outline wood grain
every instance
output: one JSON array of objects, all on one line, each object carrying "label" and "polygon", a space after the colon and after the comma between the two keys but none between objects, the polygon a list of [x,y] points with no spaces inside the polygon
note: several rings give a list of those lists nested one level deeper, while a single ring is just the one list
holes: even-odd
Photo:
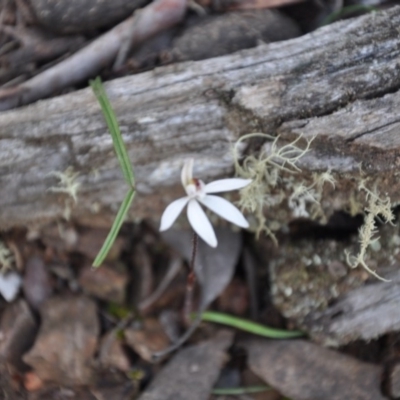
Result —
[{"label": "wood grain", "polygon": [[[179,171],[183,160],[192,155],[196,160],[195,174],[205,180],[232,173],[231,143],[243,134],[256,131],[281,135],[283,141],[289,141],[301,134],[307,137],[315,137],[311,152],[300,162],[304,174],[329,169],[348,178],[359,173],[359,164],[370,176],[379,178],[381,190],[388,191],[394,201],[400,201],[400,189],[397,177],[400,163],[399,116],[400,88],[400,7],[331,25],[296,39],[265,45],[231,55],[203,61],[178,64],[108,82],[106,88],[119,120],[124,139],[136,171],[138,193],[130,218],[137,220],[147,217],[157,219],[168,202],[180,195]],[[66,195],[49,191],[58,181],[51,173],[73,167],[81,184],[77,203],[72,210],[72,217],[94,225],[110,221],[122,200],[126,190],[105,124],[94,96],[89,89],[79,91],[0,114],[0,228],[5,229],[19,225],[25,226],[61,218],[65,208]],[[342,208],[348,194],[347,185],[339,186],[326,208]]]}]

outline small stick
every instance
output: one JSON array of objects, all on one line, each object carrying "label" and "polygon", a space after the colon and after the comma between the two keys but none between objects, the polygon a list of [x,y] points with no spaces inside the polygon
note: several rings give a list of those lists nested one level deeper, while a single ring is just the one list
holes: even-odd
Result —
[{"label": "small stick", "polygon": [[168,286],[175,277],[181,268],[181,258],[174,258],[171,262],[168,268],[167,272],[159,285],[152,294],[148,297],[140,301],[138,307],[139,311],[143,312],[147,309],[157,300],[158,300],[167,288]]},{"label": "small stick", "polygon": [[133,15],[131,22],[131,27],[127,31],[125,37],[123,37],[116,59],[113,66],[113,71],[118,71],[126,61],[129,51],[132,47],[133,35],[135,34],[135,30],[137,23],[138,17],[139,19],[140,10],[137,10]]},{"label": "small stick", "polygon": [[179,340],[169,347],[161,351],[152,354],[152,360],[155,362],[159,360],[163,357],[173,352],[183,345],[190,337],[200,324],[202,319],[202,312],[199,312],[196,316],[196,318],[192,323],[186,332],[181,336]]}]

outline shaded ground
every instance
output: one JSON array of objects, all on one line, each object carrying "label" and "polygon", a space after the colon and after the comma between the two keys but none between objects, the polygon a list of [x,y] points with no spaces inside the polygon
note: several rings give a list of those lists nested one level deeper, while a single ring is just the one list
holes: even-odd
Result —
[{"label": "shaded ground", "polygon": [[[279,391],[292,398],[346,398],[351,392],[357,398],[381,399],[380,388],[382,376],[388,381],[390,377],[382,367],[390,369],[397,353],[397,334],[392,334],[371,343],[354,343],[342,349],[346,357],[307,342],[295,340],[267,340],[209,323],[202,323],[186,345],[157,363],[153,364],[153,354],[171,345],[186,330],[183,312],[187,271],[185,253],[190,253],[191,231],[170,231],[162,239],[155,229],[145,224],[125,226],[105,264],[98,270],[91,269],[91,263],[107,232],[103,229],[91,229],[61,222],[41,232],[40,237],[34,238],[32,232],[15,231],[3,236],[3,240],[14,250],[15,259],[23,260],[21,273],[23,277],[22,292],[11,304],[4,304],[0,322],[1,335],[0,354],[3,360],[3,391],[13,398],[43,399],[90,398],[197,399],[208,399],[214,387],[233,388],[271,384],[275,389],[242,398],[267,399],[280,399]],[[197,309],[203,297],[218,297],[209,308],[229,314],[253,319],[273,327],[285,329],[294,326],[284,320],[272,302],[271,291],[280,280],[271,283],[269,276],[271,262],[278,257],[271,241],[256,241],[250,236],[243,237],[226,227],[217,230],[220,246],[217,252],[206,246],[200,247],[198,256],[212,266],[208,273],[212,283],[207,283],[207,277],[195,295],[193,308]],[[299,229],[306,235],[310,227],[297,227],[292,231],[297,234],[281,237],[280,253],[287,251],[298,242]],[[362,281],[369,278],[361,271],[354,271]],[[309,236],[308,240],[318,248],[319,242]],[[355,230],[350,219],[347,229]],[[309,305],[315,310],[322,307]],[[216,399],[229,398],[215,395]],[[286,302],[283,311],[288,312]],[[287,261],[291,264],[289,251]]]}]

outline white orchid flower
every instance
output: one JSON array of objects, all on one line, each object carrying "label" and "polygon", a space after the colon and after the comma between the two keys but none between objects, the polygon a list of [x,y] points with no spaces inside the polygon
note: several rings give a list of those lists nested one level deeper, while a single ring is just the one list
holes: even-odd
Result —
[{"label": "white orchid flower", "polygon": [[193,159],[189,159],[184,164],[181,175],[182,184],[186,192],[187,196],[174,201],[167,207],[162,216],[161,221],[160,231],[164,231],[170,228],[176,220],[183,209],[187,205],[187,215],[189,222],[196,233],[208,244],[212,247],[217,247],[217,240],[212,226],[208,218],[199,203],[205,206],[218,215],[226,220],[244,228],[248,228],[249,224],[239,210],[232,204],[224,198],[212,195],[210,194],[240,189],[248,185],[252,181],[248,179],[234,178],[217,180],[207,184],[200,180],[192,177],[193,165]]}]

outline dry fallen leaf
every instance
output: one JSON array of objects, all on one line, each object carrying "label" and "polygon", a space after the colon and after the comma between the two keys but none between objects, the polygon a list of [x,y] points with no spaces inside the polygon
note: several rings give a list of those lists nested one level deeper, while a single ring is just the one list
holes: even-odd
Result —
[{"label": "dry fallen leaf", "polygon": [[52,295],[53,287],[50,275],[42,257],[34,256],[28,259],[25,266],[25,272],[22,283],[24,295],[28,303],[33,309],[37,310],[44,301]]},{"label": "dry fallen leaf", "polygon": [[297,400],[341,400],[345,399],[358,400],[382,400],[386,399],[380,392],[382,368],[378,366],[359,361],[355,359],[304,340],[288,340],[282,341],[254,338],[246,340],[243,344],[248,353],[248,364],[251,370],[268,384],[289,398]]},{"label": "dry fallen leaf", "polygon": [[[212,302],[217,298],[226,287],[232,279],[234,272],[242,246],[241,233],[232,231],[230,228],[217,228],[215,230],[218,240],[218,247],[212,248],[199,239],[195,267],[195,272],[202,290],[200,307],[200,311],[204,311],[208,306]],[[190,231],[177,230],[172,229],[163,233],[163,237],[166,242],[183,256],[186,260],[190,260],[192,249],[192,235]]]},{"label": "dry fallen leaf", "polygon": [[162,350],[170,344],[170,340],[164,331],[163,327],[157,319],[151,318],[146,318],[143,322],[141,327],[137,329],[131,328],[127,328],[124,330],[124,334],[127,345],[134,349],[137,354],[143,359],[150,362],[154,353]]},{"label": "dry fallen leaf", "polygon": [[21,299],[6,306],[1,316],[0,325],[0,360],[9,364],[22,371],[26,366],[21,359],[22,355],[32,346],[37,330],[37,322],[29,306],[24,300]]},{"label": "dry fallen leaf", "polygon": [[93,371],[90,364],[96,350],[100,328],[97,313],[97,305],[90,299],[83,296],[58,296],[49,299],[43,304],[40,310],[42,324],[34,345],[24,356],[23,360],[33,367],[38,376],[43,380],[68,385],[82,385],[91,382]]}]

